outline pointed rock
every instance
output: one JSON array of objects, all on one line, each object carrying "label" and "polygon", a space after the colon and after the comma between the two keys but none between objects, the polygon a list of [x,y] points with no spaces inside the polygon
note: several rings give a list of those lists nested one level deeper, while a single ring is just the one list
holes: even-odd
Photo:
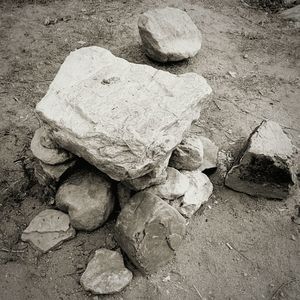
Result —
[{"label": "pointed rock", "polygon": [[287,197],[296,181],[293,166],[293,158],[294,150],[290,140],[282,130],[278,123],[271,121],[263,121],[251,134],[245,146],[233,166],[226,175],[225,182],[226,186],[240,192],[255,196],[260,196],[268,198],[283,199]]},{"label": "pointed rock", "polygon": [[183,174],[189,178],[189,185],[188,189],[184,195],[180,198],[176,199],[177,200],[171,202],[171,205],[177,209],[184,217],[191,218],[204,203],[207,202],[213,190],[213,186],[209,178],[199,170],[193,171],[182,171]]},{"label": "pointed rock", "polygon": [[88,264],[86,270],[82,275],[80,279],[81,284],[85,290],[90,291],[94,294],[111,294],[119,292],[123,290],[131,281],[133,276],[131,272],[124,265],[123,259],[120,253],[116,251],[112,251],[107,249],[100,249],[96,251],[94,256]]},{"label": "pointed rock", "polygon": [[169,200],[173,200],[184,195],[187,190],[189,186],[189,178],[185,175],[174,168],[168,167],[167,170],[167,177],[166,182],[158,185],[152,186],[151,187],[144,190],[145,192],[149,192],[154,194],[163,199]]},{"label": "pointed rock", "polygon": [[42,127],[38,129],[37,129],[31,142],[31,150],[34,156],[44,163],[46,164],[53,165],[60,164],[65,162],[69,160],[73,157],[72,153],[66,151],[60,148],[56,148],[59,147],[54,143],[51,140],[48,135],[48,132]]},{"label": "pointed rock", "polygon": [[143,192],[139,192],[132,197],[126,206],[122,210],[117,220],[115,228],[115,237],[121,247],[126,253],[133,263],[144,273],[151,273],[157,271],[162,266],[166,264],[175,254],[175,250],[179,247],[186,232],[186,224],[185,220],[176,210],[154,194]]},{"label": "pointed rock", "polygon": [[150,10],[142,14],[139,19],[138,22],[139,33],[142,41],[143,46],[147,55],[154,60],[161,62],[174,61],[178,61],[195,56],[200,49],[202,40],[201,33],[187,13],[177,8],[165,7],[167,8]]},{"label": "pointed rock", "polygon": [[203,136],[199,136],[203,146],[203,159],[200,165],[199,169],[202,171],[206,170],[211,169],[217,168],[217,164],[218,154],[219,150],[217,145],[209,139]]},{"label": "pointed rock", "polygon": [[45,96],[37,105],[36,110],[42,120],[50,127],[53,138],[61,147],[81,157],[115,180],[120,181],[141,177],[149,173],[162,162],[181,141],[184,134],[194,120],[198,119],[205,97],[211,93],[211,89],[204,78],[195,73],[176,75],[149,66],[130,63],[123,59],[116,57],[106,49],[94,46],[82,48],[71,53],[64,62]]},{"label": "pointed rock", "polygon": [[74,229],[70,224],[70,220],[68,215],[64,213],[57,210],[50,209],[46,209],[38,214],[30,223],[28,227],[24,231],[21,237],[22,240],[26,242],[30,242],[34,247],[40,250],[44,253],[60,245],[61,243],[74,237],[76,233]]},{"label": "pointed rock", "polygon": [[114,206],[114,199],[111,182],[104,174],[100,174],[98,170],[93,171],[91,170],[81,170],[69,177],[60,187],[56,195],[56,204],[58,208],[69,213],[72,226],[77,229],[90,231],[99,227],[105,223],[112,211]]}]

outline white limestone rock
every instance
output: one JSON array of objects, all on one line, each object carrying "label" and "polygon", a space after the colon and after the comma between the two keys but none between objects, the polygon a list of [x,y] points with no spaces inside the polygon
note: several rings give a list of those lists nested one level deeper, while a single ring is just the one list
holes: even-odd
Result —
[{"label": "white limestone rock", "polygon": [[131,281],[133,276],[131,271],[125,268],[122,256],[119,252],[106,249],[100,249],[96,251],[94,256],[88,264],[86,270],[82,275],[80,279],[81,284],[85,290],[90,291],[94,294],[111,294],[119,292],[123,290]]},{"label": "white limestone rock", "polygon": [[142,41],[143,46],[147,55],[154,60],[161,62],[174,61],[178,61],[195,56],[201,47],[202,38],[199,30],[187,13],[177,8],[165,7],[167,8],[150,10],[142,14],[139,19],[138,22],[139,33]]},{"label": "white limestone rock", "polygon": [[178,211],[154,194],[146,192],[139,192],[132,197],[122,210],[118,217],[115,227],[115,237],[120,246],[130,259],[143,273],[148,274],[156,271],[174,257],[175,252],[179,247],[186,233],[186,224],[185,220],[178,212]]},{"label": "white limestone rock", "polygon": [[80,170],[69,177],[59,188],[55,198],[57,207],[62,210],[68,212],[73,227],[79,230],[91,231],[101,226],[105,223],[112,211],[114,206],[114,197],[112,189],[112,183],[107,177],[96,170],[95,171],[89,170]]},{"label": "white limestone rock", "polygon": [[203,162],[203,157],[204,153],[203,146],[201,139],[195,134],[189,133],[182,141],[174,150],[170,159],[169,165],[179,170],[195,170],[199,168]]},{"label": "white limestone rock", "polygon": [[207,95],[211,93],[211,89],[204,78],[194,73],[176,75],[147,66],[130,63],[123,59],[114,56],[107,50],[97,47],[87,47],[72,52],[66,59],[51,85],[45,97],[38,103],[36,110],[42,120],[52,129],[51,133],[54,139],[60,146],[81,157],[117,181],[139,178],[150,172],[162,162],[181,141],[185,131],[189,129],[192,121],[199,117],[202,103]]},{"label": "white limestone rock", "polygon": [[216,145],[216,144],[209,139],[203,136],[199,136],[203,146],[203,158],[201,163],[199,167],[200,170],[203,171],[208,169],[212,169],[217,168],[217,164],[219,148]]},{"label": "white limestone rock", "polygon": [[283,199],[289,195],[296,182],[295,167],[293,155],[294,155],[294,148],[289,138],[283,131],[278,123],[271,121],[263,121],[252,133],[236,160],[233,166],[226,175],[225,182],[226,186],[240,192],[255,196],[260,196],[268,198]]},{"label": "white limestone rock", "polygon": [[24,231],[21,237],[22,241],[28,242],[36,248],[41,251],[45,253],[50,250],[60,245],[65,241],[70,239],[74,237],[76,233],[74,229],[70,224],[70,220],[68,215],[64,213],[57,210],[51,209],[46,209],[38,214],[30,223],[28,227]]},{"label": "white limestone rock", "polygon": [[166,182],[161,184],[152,186],[144,190],[146,192],[152,193],[165,200],[173,200],[180,197],[185,194],[185,193],[188,189],[189,185],[189,178],[185,175],[174,168],[168,167],[167,170],[167,177]]},{"label": "white limestone rock", "polygon": [[60,148],[54,143],[52,141],[49,137],[47,131],[42,127],[35,131],[35,133],[31,142],[31,150],[34,156],[46,164],[53,165],[60,164],[65,162],[69,160],[73,157],[73,154]]},{"label": "white limestone rock", "polygon": [[186,192],[183,197],[177,199],[170,204],[177,209],[182,215],[190,219],[202,205],[207,202],[213,190],[213,186],[209,178],[199,169],[194,171],[182,171],[182,174],[186,175],[189,179],[189,186]]}]

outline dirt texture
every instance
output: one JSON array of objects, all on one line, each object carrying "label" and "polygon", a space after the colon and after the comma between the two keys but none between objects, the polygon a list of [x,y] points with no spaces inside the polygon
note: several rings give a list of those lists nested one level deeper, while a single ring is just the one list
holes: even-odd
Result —
[{"label": "dirt texture", "polygon": [[[220,147],[223,159],[234,157],[244,140],[265,117],[280,123],[295,145],[300,146],[300,117],[299,30],[294,23],[282,20],[278,15],[255,9],[239,0],[160,0],[133,0],[129,1],[97,0],[25,1],[1,0],[0,5],[0,143],[0,300],[43,299],[204,299],[300,299],[300,226],[291,221],[291,216],[295,214],[295,205],[299,200],[299,191],[285,201],[272,201],[261,198],[255,198],[232,191],[224,187],[222,173],[224,166],[210,177],[214,184],[214,193],[209,202],[190,220],[185,238],[173,261],[154,275],[147,277],[142,276],[125,257],[125,264],[134,274],[133,280],[123,292],[114,295],[94,297],[80,286],[79,280],[89,259],[97,248],[104,247],[114,250],[119,247],[113,237],[113,227],[117,214],[113,215],[105,226],[91,233],[79,232],[75,238],[46,254],[42,254],[20,241],[20,235],[35,215],[44,209],[53,207],[53,202],[48,191],[37,184],[33,176],[33,159],[29,146],[34,132],[40,125],[34,110],[36,104],[45,94],[59,67],[69,52],[77,48],[94,45],[109,49],[114,54],[135,63],[143,63],[177,74],[193,71],[206,77],[214,91],[193,130],[210,138]],[[140,14],[146,10],[168,5],[185,10],[202,32],[203,42],[201,51],[191,60],[170,64],[157,64],[147,58],[143,52],[138,34],[137,21]]]}]

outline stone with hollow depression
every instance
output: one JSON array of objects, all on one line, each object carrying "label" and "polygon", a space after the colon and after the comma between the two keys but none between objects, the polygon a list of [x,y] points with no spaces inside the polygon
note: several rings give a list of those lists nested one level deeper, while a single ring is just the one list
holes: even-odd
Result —
[{"label": "stone with hollow depression", "polygon": [[255,196],[260,196],[268,198],[283,199],[288,196],[296,180],[295,178],[294,161],[293,157],[294,153],[294,148],[289,138],[283,131],[278,123],[271,121],[263,121],[251,134],[244,148],[233,166],[226,175],[225,182],[226,186],[240,192]]},{"label": "stone with hollow depression", "polygon": [[123,59],[116,57],[108,50],[96,46],[79,49],[71,53],[64,62],[44,98],[38,103],[36,110],[43,121],[49,125],[53,139],[62,147],[83,158],[114,179],[119,181],[137,178],[149,173],[162,161],[168,157],[173,149],[180,143],[186,130],[190,128],[191,123],[199,117],[202,104],[206,96],[211,93],[211,88],[203,77],[194,73],[178,75],[156,69],[150,66],[130,63]]}]

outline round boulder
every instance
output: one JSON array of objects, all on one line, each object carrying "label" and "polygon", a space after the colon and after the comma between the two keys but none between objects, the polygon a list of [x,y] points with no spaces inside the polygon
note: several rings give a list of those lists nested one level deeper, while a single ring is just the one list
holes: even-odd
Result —
[{"label": "round boulder", "polygon": [[71,223],[75,229],[91,231],[99,227],[105,223],[112,211],[114,206],[114,197],[112,189],[112,182],[107,177],[96,170],[81,170],[69,177],[60,187],[56,195],[56,204],[58,208],[69,213]]}]

